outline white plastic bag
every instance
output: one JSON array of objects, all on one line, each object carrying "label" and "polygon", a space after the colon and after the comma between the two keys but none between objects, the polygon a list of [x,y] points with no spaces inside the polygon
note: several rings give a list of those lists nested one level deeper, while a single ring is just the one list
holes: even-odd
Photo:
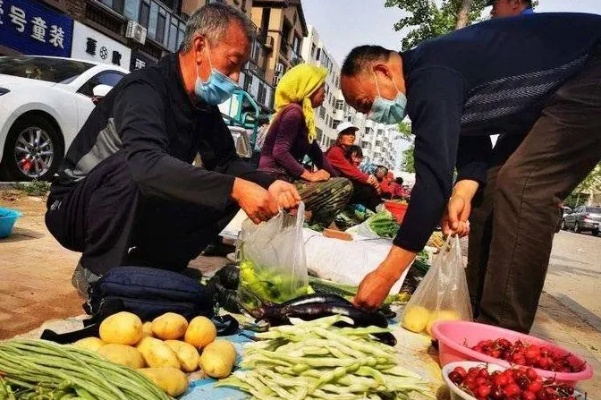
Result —
[{"label": "white plastic bag", "polygon": [[304,209],[304,203],[301,202],[295,216],[282,211],[269,221],[257,225],[244,221],[241,236],[242,243],[241,247],[240,284],[239,290],[241,299],[250,306],[258,305],[256,301],[279,303],[308,293],[308,278],[303,237]]},{"label": "white plastic bag", "polygon": [[440,251],[434,258],[432,265],[406,306],[401,325],[405,328],[414,332],[424,332],[432,336],[431,328],[435,322],[443,320],[472,320],[472,314],[467,283],[459,239],[458,237],[449,237]]}]

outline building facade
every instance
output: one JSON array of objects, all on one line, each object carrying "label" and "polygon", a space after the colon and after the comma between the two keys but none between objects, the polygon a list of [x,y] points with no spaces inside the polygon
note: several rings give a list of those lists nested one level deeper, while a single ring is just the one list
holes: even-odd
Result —
[{"label": "building facade", "polygon": [[284,73],[294,66],[304,61],[301,55],[301,48],[303,39],[307,34],[307,26],[300,0],[253,0],[252,19],[253,23],[259,27],[259,31],[265,35],[265,42],[269,50],[266,56],[266,63],[265,80],[275,87]]},{"label": "building facade", "polygon": [[400,138],[397,127],[378,124],[366,119],[365,115],[357,112],[345,102],[340,87],[340,66],[328,51],[325,44],[321,41],[318,31],[312,26],[308,26],[308,35],[304,38],[301,55],[307,63],[324,67],[329,71],[326,80],[326,98],[322,106],[315,110],[316,118],[317,138],[323,150],[329,147],[337,140],[336,126],[345,120],[352,123],[359,128],[357,132],[356,144],[362,147],[365,163],[370,163],[378,165],[384,165],[391,169],[397,169],[401,161],[401,153],[398,149],[397,142]]}]

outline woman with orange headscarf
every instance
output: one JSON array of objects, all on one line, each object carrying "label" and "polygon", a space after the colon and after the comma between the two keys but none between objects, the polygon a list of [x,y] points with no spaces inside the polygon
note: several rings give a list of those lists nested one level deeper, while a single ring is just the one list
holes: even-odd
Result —
[{"label": "woman with orange headscarf", "polygon": [[[312,217],[309,223],[318,228],[327,228],[349,200],[352,193],[352,184],[348,179],[339,177],[328,161],[316,140],[315,118],[313,109],[320,106],[325,98],[325,81],[327,69],[306,64],[300,64],[288,71],[281,79],[276,88],[275,97],[275,115],[272,120],[261,153],[259,170],[273,174],[279,179],[283,179],[295,183],[307,210],[311,211]],[[305,168],[302,162],[307,155],[318,169],[312,172]]]}]

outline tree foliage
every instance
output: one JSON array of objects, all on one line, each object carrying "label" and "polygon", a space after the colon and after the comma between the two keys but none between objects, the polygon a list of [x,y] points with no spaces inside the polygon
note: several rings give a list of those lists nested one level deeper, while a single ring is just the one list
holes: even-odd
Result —
[{"label": "tree foliage", "polygon": [[398,124],[398,130],[401,138],[412,143],[409,147],[402,152],[402,170],[406,172],[413,173],[415,172],[414,159],[414,139],[411,133],[411,126],[410,122],[404,121]]},{"label": "tree foliage", "polygon": [[385,7],[395,7],[399,8],[407,15],[394,25],[394,29],[397,31],[409,29],[406,35],[402,42],[402,50],[406,50],[414,47],[422,41],[440,36],[448,33],[454,30],[458,27],[458,20],[462,15],[461,10],[466,10],[466,2],[468,11],[467,16],[467,24],[477,21],[481,16],[482,12],[486,5],[487,0],[444,0],[436,2],[432,0],[386,0]]}]

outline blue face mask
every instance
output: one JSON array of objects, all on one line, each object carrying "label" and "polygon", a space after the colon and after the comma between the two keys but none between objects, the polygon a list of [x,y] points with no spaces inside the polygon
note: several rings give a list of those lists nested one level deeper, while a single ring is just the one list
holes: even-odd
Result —
[{"label": "blue face mask", "polygon": [[401,122],[406,117],[406,111],[407,97],[395,86],[398,93],[394,100],[389,100],[381,97],[377,80],[374,72],[374,77],[379,95],[374,100],[368,118],[369,119],[375,122],[390,125]]},{"label": "blue face mask", "polygon": [[209,59],[209,64],[211,67],[211,73],[207,81],[203,82],[199,76],[198,78],[198,66],[196,67],[197,71],[197,79],[195,85],[195,94],[206,103],[210,105],[218,105],[224,102],[232,96],[233,94],[239,87],[236,82],[235,82],[222,73],[212,67],[209,53],[208,57]]}]

